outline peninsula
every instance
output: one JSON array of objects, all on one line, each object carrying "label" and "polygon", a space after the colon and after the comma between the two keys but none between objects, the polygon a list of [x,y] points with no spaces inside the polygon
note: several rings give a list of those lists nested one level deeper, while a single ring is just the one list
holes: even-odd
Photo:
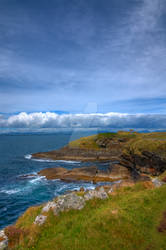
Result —
[{"label": "peninsula", "polygon": [[108,185],[104,184],[94,190],[85,190],[82,188],[78,191],[68,192],[65,194],[54,198],[53,200],[41,205],[29,208],[17,221],[14,225],[9,226],[0,231],[0,249],[34,249],[38,250],[53,249],[75,250],[80,249],[84,250],[101,249],[111,249],[115,250],[120,249],[166,249],[166,201],[165,197],[166,189],[166,133],[139,133],[131,131],[127,132],[121,131],[117,133],[105,133],[80,139],[70,143],[62,149],[49,152],[36,153],[31,157],[40,158],[74,160],[91,161],[109,161],[110,165],[106,171],[101,171],[95,166],[76,168],[69,170],[58,167],[45,169],[39,172],[39,175],[44,175],[48,179],[61,179],[67,181],[73,181],[84,180],[97,182],[100,181],[107,181],[111,182],[117,180],[121,181]]},{"label": "peninsula", "polygon": [[61,149],[48,152],[35,153],[31,156],[34,158],[38,158],[58,160],[73,160],[86,162],[87,161],[93,162],[97,161],[110,162],[110,165],[107,171],[102,171],[93,166],[73,169],[69,171],[64,168],[53,168],[41,170],[38,174],[46,176],[46,178],[51,179],[76,180],[103,181],[113,181],[121,179],[144,180],[148,180],[149,177],[154,176],[158,176],[166,170],[166,133],[161,133],[157,132],[151,133],[139,133],[132,131],[128,132],[120,131],[116,133],[103,133],[96,135],[81,138],[70,143]]}]

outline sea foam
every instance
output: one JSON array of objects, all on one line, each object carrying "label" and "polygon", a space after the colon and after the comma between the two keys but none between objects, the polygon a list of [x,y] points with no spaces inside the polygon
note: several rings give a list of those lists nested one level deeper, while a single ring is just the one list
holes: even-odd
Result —
[{"label": "sea foam", "polygon": [[32,180],[31,180],[28,182],[34,184],[41,181],[45,179],[46,180],[45,176],[38,176],[36,177]]},{"label": "sea foam", "polygon": [[59,160],[45,159],[41,158],[37,159],[38,158],[32,158],[32,155],[31,154],[27,154],[26,156],[25,154],[25,158],[31,160],[41,162],[56,162],[70,164],[79,164],[82,162],[78,161],[64,160]]},{"label": "sea foam", "polygon": [[17,189],[12,189],[8,190],[4,189],[0,191],[0,193],[2,193],[9,194],[9,195],[17,193],[21,191],[20,189],[16,188]]},{"label": "sea foam", "polygon": [[32,157],[32,155],[30,154],[28,154],[24,156],[26,159],[31,159]]}]

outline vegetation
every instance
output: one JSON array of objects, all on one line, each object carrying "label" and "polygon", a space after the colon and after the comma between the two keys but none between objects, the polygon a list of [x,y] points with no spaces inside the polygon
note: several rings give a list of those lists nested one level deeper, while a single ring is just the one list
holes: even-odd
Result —
[{"label": "vegetation", "polygon": [[152,153],[155,153],[162,157],[166,157],[166,133],[164,132],[143,133],[139,133],[132,131],[127,132],[123,131],[120,131],[116,133],[101,133],[97,135],[90,136],[81,138],[77,140],[73,141],[69,143],[69,147],[74,148],[88,149],[99,150],[101,149],[100,143],[98,142],[102,141],[106,143],[106,148],[107,146],[109,141],[114,142],[119,142],[120,145],[123,145],[123,153],[128,154],[132,153],[135,154],[140,154],[144,151],[148,151]]},{"label": "vegetation", "polygon": [[72,141],[69,143],[69,147],[72,148],[88,149],[97,149],[95,150],[99,149],[98,144],[97,146],[96,141],[97,135],[91,135],[93,136],[83,137],[77,140]]},{"label": "vegetation", "polygon": [[117,141],[122,139],[125,141],[127,141],[133,138],[134,138],[139,135],[138,133],[134,132],[133,133],[129,132],[120,131],[116,133],[111,132],[103,133],[101,133],[99,134],[81,138],[70,142],[68,146],[71,148],[89,149],[93,150],[97,150],[101,149],[99,143],[98,145],[98,141],[103,140]]},{"label": "vegetation", "polygon": [[[41,226],[34,224],[36,216],[40,214],[42,206],[29,208],[18,220],[14,226],[7,227],[5,231],[9,239],[9,249],[25,249],[48,250],[46,249],[57,250],[95,250],[101,249],[124,250],[151,250],[166,249],[166,201],[165,197],[166,191],[166,184],[158,188],[154,188],[152,183],[148,182],[144,182],[128,187],[122,187],[110,195],[108,199],[104,200],[94,199],[87,202],[85,207],[81,211],[75,210],[65,211],[56,216],[50,210],[47,214],[47,221]],[[139,133],[132,131],[126,132],[120,131],[116,133],[103,133],[96,135],[86,137],[70,142],[68,148],[74,148],[92,150],[100,150],[105,147],[108,151],[117,147],[120,153],[131,155],[135,154],[140,155],[145,151],[152,157],[149,153],[153,153],[161,158],[166,158],[166,133]],[[166,181],[166,171],[159,176],[159,180]],[[83,196],[83,190],[77,194]],[[148,167],[152,168],[151,161]]]},{"label": "vegetation", "polygon": [[166,171],[165,171],[157,178],[161,181],[162,181],[166,182]]},{"label": "vegetation", "polygon": [[166,189],[166,184],[159,188],[154,188],[146,183],[139,183],[132,187],[124,187],[117,191],[116,194],[112,195],[106,200],[101,200],[95,199],[87,202],[86,206],[80,211],[73,210],[64,212],[58,216],[54,216],[52,212],[49,212],[47,220],[45,224],[41,226],[34,225],[33,222],[35,218],[41,211],[41,207],[36,207],[28,209],[24,215],[20,217],[15,226],[17,228],[16,232],[17,240],[9,237],[9,242],[10,246],[14,246],[13,242],[17,243],[13,249],[38,249],[42,250],[50,249],[65,250],[70,249],[74,250],[109,249],[120,249],[124,250],[137,249],[166,249],[165,224],[164,224],[163,215],[166,209],[166,201],[165,197]]},{"label": "vegetation", "polygon": [[147,151],[153,153],[154,153],[162,157],[165,157],[166,155],[166,141],[160,140],[156,140],[152,139],[140,138],[142,139],[138,139],[130,141],[130,143],[128,143],[124,149],[124,152],[127,153],[138,154],[142,154],[143,151]]}]

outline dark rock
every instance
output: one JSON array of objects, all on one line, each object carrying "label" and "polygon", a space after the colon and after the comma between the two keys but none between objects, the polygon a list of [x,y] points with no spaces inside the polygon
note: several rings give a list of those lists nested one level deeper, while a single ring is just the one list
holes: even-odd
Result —
[{"label": "dark rock", "polygon": [[134,154],[130,153],[129,155],[124,155],[126,154],[121,155],[121,157],[120,164],[132,170],[136,169],[135,170],[139,173],[141,173],[148,174],[153,176],[157,176],[164,172],[166,169],[166,159],[164,159],[158,155],[157,154],[146,151],[143,151],[142,154],[138,155],[139,154]]},{"label": "dark rock", "polygon": [[36,177],[36,175],[34,174],[25,174],[27,175],[23,175],[19,176],[19,179],[30,179]]},{"label": "dark rock", "polygon": [[54,150],[54,151],[38,153],[32,154],[32,157],[35,158],[47,159],[60,160],[64,160],[81,161],[85,161],[83,162],[90,161],[109,161],[114,160],[114,159],[119,157],[121,153],[121,149],[118,144],[117,146],[112,144],[112,147],[111,145],[108,151],[107,147],[107,143],[105,141],[103,145],[101,141],[101,143],[102,145],[100,150],[85,149],[77,148],[71,148],[67,146],[59,150]]}]

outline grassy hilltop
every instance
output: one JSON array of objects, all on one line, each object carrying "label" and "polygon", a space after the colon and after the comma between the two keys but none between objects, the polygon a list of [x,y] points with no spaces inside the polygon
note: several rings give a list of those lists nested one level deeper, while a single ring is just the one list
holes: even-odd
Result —
[{"label": "grassy hilltop", "polygon": [[132,131],[130,132],[120,131],[116,133],[101,133],[97,135],[90,136],[81,138],[77,140],[70,142],[68,146],[71,148],[92,149],[94,150],[107,149],[109,150],[112,147],[116,147],[116,145],[123,147],[123,149],[127,154],[127,151],[132,151],[135,153],[140,153],[145,150],[151,152],[155,152],[163,156],[166,156],[166,132],[141,133],[136,132]]},{"label": "grassy hilltop", "polygon": [[9,237],[9,245],[10,249],[29,249],[44,250],[48,249],[63,250],[94,250],[94,249],[131,250],[135,249],[142,250],[152,249],[156,250],[161,249],[166,249],[166,238],[165,234],[166,226],[166,221],[163,214],[166,210],[166,198],[165,200],[166,188],[165,184],[159,188],[154,188],[150,185],[145,183],[139,183],[134,186],[122,188],[105,200],[94,199],[87,202],[86,206],[81,211],[72,210],[63,212],[58,216],[53,215],[53,212],[49,211],[47,220],[45,224],[41,226],[34,225],[33,222],[36,216],[40,213],[42,206],[29,208],[23,216],[19,218],[15,226],[6,230]]}]

